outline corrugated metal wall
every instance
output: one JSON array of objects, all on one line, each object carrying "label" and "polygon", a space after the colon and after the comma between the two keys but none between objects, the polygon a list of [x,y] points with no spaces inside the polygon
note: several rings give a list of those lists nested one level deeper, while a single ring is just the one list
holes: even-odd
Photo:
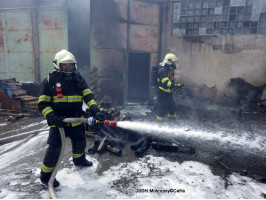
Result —
[{"label": "corrugated metal wall", "polygon": [[50,10],[42,9],[39,12],[39,36],[40,58],[41,80],[46,77],[48,73],[52,71],[53,68],[52,63],[54,56],[59,50],[64,49],[68,49],[68,32],[67,13],[67,9],[54,9]]},{"label": "corrugated metal wall", "polygon": [[91,55],[91,67],[96,67],[98,72],[97,78],[98,82],[98,96],[102,97],[105,95],[111,96],[116,104],[121,104],[126,103],[128,75],[128,52],[147,52],[151,54],[151,61],[150,65],[156,64],[157,60],[159,33],[159,6],[154,4],[146,3],[133,0],[92,0],[91,3]]},{"label": "corrugated metal wall", "polygon": [[25,81],[40,82],[47,74],[53,70],[52,61],[56,52],[62,49],[68,47],[68,39],[67,32],[68,28],[67,23],[67,15],[66,2],[62,0],[55,5],[50,0],[46,1],[38,1],[39,5],[35,5],[35,2],[27,0],[24,5],[17,1],[4,1],[0,2],[1,7],[0,12],[0,79],[16,78],[19,81]]},{"label": "corrugated metal wall", "polygon": [[2,79],[15,77],[20,80],[30,81],[34,81],[34,55],[32,39],[32,24],[31,9],[25,10],[18,10],[0,11],[0,27],[0,51],[1,59],[0,78]]}]

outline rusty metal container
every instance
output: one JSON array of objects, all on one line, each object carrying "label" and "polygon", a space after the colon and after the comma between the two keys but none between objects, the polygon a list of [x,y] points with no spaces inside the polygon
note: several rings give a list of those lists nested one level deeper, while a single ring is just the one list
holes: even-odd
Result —
[{"label": "rusty metal container", "polygon": [[0,1],[0,74],[0,79],[5,79],[16,78],[17,81],[24,82],[28,81],[33,82],[39,82],[49,74],[53,69],[52,61],[56,52],[64,48],[68,48],[68,30],[67,15],[66,0],[60,0],[55,2],[50,0],[44,1],[38,1],[26,0],[21,3],[21,1],[15,1],[11,3],[7,0]]}]

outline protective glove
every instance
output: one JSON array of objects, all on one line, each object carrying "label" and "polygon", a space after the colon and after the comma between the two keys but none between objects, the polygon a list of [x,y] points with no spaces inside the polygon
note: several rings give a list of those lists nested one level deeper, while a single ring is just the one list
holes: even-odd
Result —
[{"label": "protective glove", "polygon": [[184,84],[175,84],[174,86],[174,90],[179,89],[180,87],[180,89],[185,87]]},{"label": "protective glove", "polygon": [[88,108],[87,108],[85,112],[85,113],[84,117],[87,118],[95,116],[94,115],[92,111]]},{"label": "protective glove", "polygon": [[60,117],[58,117],[54,120],[53,125],[55,125],[57,127],[63,127],[67,125],[67,123],[63,121],[66,117],[62,116]]},{"label": "protective glove", "polygon": [[105,116],[102,112],[98,111],[95,115],[95,117],[96,119],[101,121],[105,120]]}]

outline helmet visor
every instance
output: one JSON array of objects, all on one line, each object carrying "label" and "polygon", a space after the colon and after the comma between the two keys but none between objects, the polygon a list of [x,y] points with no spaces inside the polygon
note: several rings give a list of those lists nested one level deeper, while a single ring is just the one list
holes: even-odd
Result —
[{"label": "helmet visor", "polygon": [[60,71],[63,72],[70,73],[75,72],[76,68],[75,63],[60,63]]},{"label": "helmet visor", "polygon": [[172,60],[172,64],[175,65],[179,62],[178,61],[176,58],[176,60]]}]

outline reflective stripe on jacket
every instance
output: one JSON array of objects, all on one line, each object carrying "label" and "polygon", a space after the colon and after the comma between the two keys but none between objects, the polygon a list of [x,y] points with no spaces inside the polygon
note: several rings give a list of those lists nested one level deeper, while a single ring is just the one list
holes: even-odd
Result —
[{"label": "reflective stripe on jacket", "polygon": [[171,67],[167,66],[161,66],[158,71],[158,88],[163,91],[169,93],[173,93],[173,88],[175,84],[174,81],[174,71],[169,68]]}]

